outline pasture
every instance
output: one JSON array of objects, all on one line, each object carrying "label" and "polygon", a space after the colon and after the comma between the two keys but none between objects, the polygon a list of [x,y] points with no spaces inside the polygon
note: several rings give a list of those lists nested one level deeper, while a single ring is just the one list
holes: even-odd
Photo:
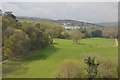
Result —
[{"label": "pasture", "polygon": [[54,39],[54,44],[50,45],[47,47],[43,49],[34,51],[27,54],[23,56],[16,59],[6,61],[3,65],[3,77],[12,78],[52,78],[54,73],[59,65],[60,65],[60,63],[66,59],[76,59],[82,61],[85,54],[92,54],[97,55],[103,57],[108,57],[114,60],[115,63],[117,63],[118,52],[118,48],[119,47],[115,46],[115,41],[114,39],[98,38],[88,38],[80,40],[80,44],[74,44],[71,40],[59,39]]}]

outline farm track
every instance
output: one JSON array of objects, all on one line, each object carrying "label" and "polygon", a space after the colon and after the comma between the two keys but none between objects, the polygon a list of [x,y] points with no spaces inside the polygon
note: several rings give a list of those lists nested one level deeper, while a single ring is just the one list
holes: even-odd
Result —
[{"label": "farm track", "polygon": [[118,46],[118,41],[119,40],[115,39],[115,46]]}]

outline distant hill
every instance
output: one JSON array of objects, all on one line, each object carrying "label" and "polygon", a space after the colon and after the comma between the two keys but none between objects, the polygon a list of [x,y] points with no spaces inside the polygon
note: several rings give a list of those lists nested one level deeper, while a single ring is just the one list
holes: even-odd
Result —
[{"label": "distant hill", "polygon": [[53,24],[61,24],[59,25],[68,24],[70,26],[81,26],[94,27],[105,27],[98,24],[89,23],[80,21],[72,20],[69,19],[68,21],[68,19],[64,20],[55,20],[42,18],[33,17],[29,17],[17,16],[17,19],[21,21],[32,22],[43,22]]},{"label": "distant hill", "polygon": [[42,18],[33,17],[29,17],[17,16],[17,19],[21,21],[34,22],[40,22],[53,23],[57,23],[57,21],[55,20]]},{"label": "distant hill", "polygon": [[107,27],[118,28],[118,22],[107,22],[105,23],[97,23],[95,24],[101,25]]},{"label": "distant hill", "polygon": [[85,22],[73,20],[57,20],[58,22],[62,24],[65,23],[69,23],[69,25],[74,26],[86,26],[93,27],[91,26],[96,27],[105,27],[98,24],[96,24]]}]

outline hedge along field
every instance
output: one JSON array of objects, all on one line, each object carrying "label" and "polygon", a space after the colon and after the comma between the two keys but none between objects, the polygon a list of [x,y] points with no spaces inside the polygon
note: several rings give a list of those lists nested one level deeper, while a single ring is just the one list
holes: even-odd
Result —
[{"label": "hedge along field", "polygon": [[118,49],[118,48],[119,47],[115,46],[115,41],[114,39],[98,38],[85,38],[87,39],[82,39],[80,42],[80,44],[74,44],[71,40],[59,39],[54,39],[54,44],[51,45],[45,48],[40,50],[34,51],[16,59],[11,60],[7,61],[3,64],[3,77],[12,78],[52,78],[54,73],[58,67],[64,60],[69,59],[74,59],[82,61],[85,54],[92,54],[97,55],[103,57],[108,57],[114,60],[114,61],[117,65]]}]

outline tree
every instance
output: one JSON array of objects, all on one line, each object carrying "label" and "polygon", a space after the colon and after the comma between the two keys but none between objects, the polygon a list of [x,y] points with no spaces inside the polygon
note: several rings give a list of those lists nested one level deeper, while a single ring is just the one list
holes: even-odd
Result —
[{"label": "tree", "polygon": [[55,38],[61,37],[61,33],[63,30],[63,29],[60,25],[54,24],[51,25],[50,23],[46,28],[46,32],[53,38],[57,37]]},{"label": "tree", "polygon": [[45,31],[45,29],[43,25],[39,23],[36,23],[35,26],[36,28],[42,31]]},{"label": "tree", "polygon": [[92,31],[92,37],[102,37],[103,35],[103,34],[102,30],[101,30],[95,29],[97,30]]},{"label": "tree", "polygon": [[70,39],[70,35],[69,32],[71,31],[67,31],[65,30],[61,33],[62,37],[60,38],[66,39]]},{"label": "tree", "polygon": [[28,52],[29,50],[30,39],[29,38],[27,34],[26,34],[21,30],[15,29],[14,32],[14,34],[4,41],[4,46],[5,46],[3,50],[3,54],[4,52],[3,56],[9,59],[10,58],[14,57],[18,55],[22,55]]},{"label": "tree", "polygon": [[85,29],[80,29],[81,33],[82,33],[84,34],[84,38],[88,38],[92,37],[92,35],[90,31]]},{"label": "tree", "polygon": [[0,8],[0,16],[2,16],[2,10]]},{"label": "tree", "polygon": [[70,34],[70,39],[74,40],[73,41],[73,42],[78,43],[80,42],[78,41],[84,37],[84,33],[83,35],[79,30],[73,30],[75,31],[71,31]]},{"label": "tree", "polygon": [[100,64],[100,61],[96,60],[95,57],[87,56],[84,60],[84,61],[88,66],[88,68],[86,69],[88,73],[88,78],[90,78],[91,79],[96,77],[98,72],[97,69]]},{"label": "tree", "polygon": [[46,33],[43,29],[43,23],[42,25],[38,23],[34,24],[30,23],[29,24],[25,23],[22,23],[23,26],[20,28],[27,34],[28,34],[29,37],[31,41],[31,49],[35,50],[33,49],[39,49],[44,47],[52,43],[51,37],[47,34],[49,33]]},{"label": "tree", "polygon": [[8,17],[2,17],[2,31],[4,32],[5,29],[10,26],[10,27],[17,28],[16,20],[14,18]]}]

